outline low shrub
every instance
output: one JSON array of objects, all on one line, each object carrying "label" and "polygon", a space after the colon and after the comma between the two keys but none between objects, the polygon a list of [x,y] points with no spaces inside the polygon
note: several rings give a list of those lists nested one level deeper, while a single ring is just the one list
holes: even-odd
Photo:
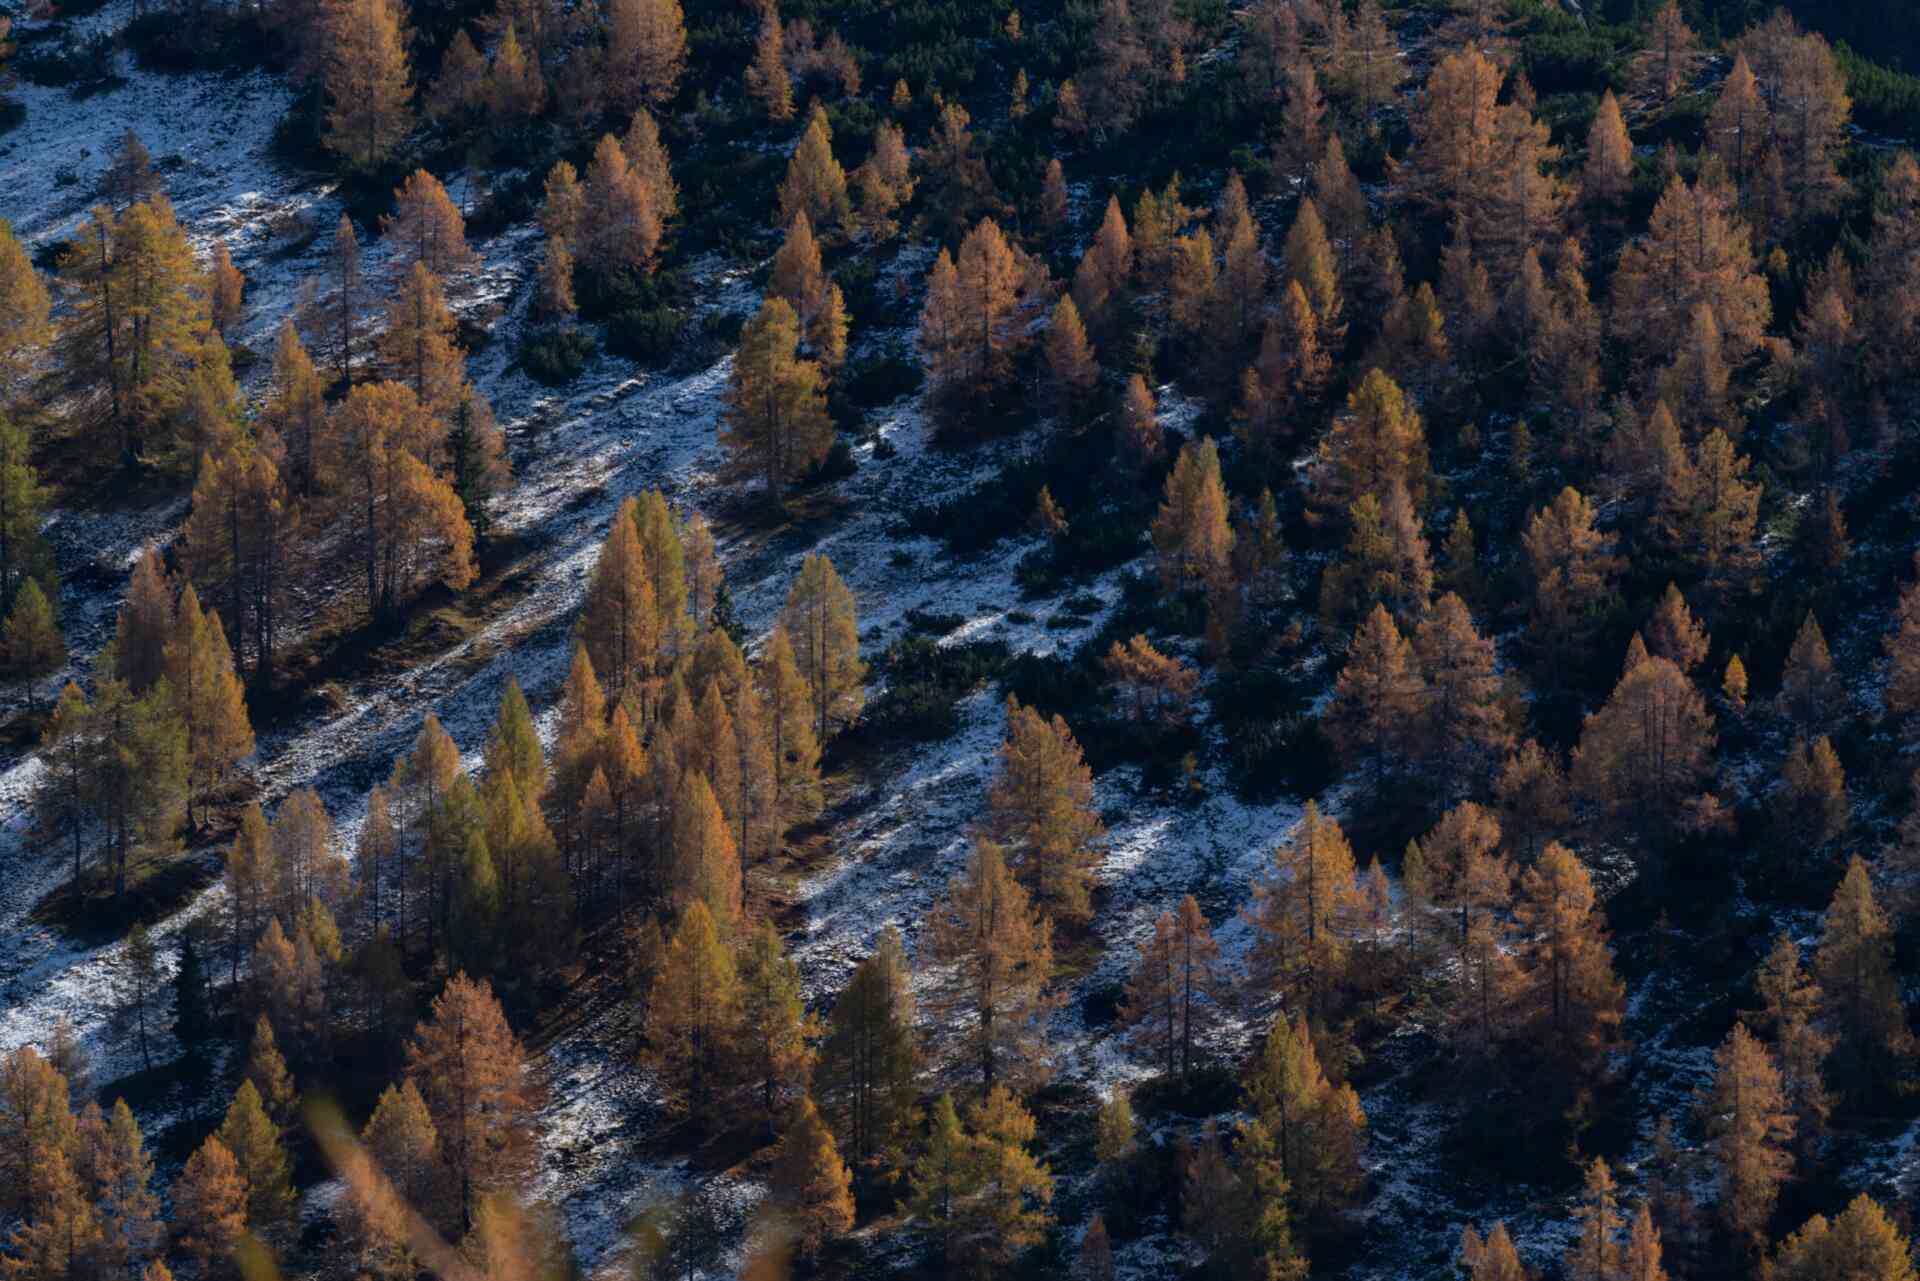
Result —
[{"label": "low shrub", "polygon": [[519,365],[534,380],[548,387],[562,386],[576,379],[593,357],[596,344],[590,332],[572,327],[553,327],[533,330],[523,339],[518,352]]}]

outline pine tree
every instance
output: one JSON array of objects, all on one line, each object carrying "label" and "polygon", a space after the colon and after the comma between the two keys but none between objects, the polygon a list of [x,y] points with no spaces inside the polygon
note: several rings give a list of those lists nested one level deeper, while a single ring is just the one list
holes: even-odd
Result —
[{"label": "pine tree", "polygon": [[793,1243],[801,1257],[812,1257],[826,1239],[851,1229],[854,1221],[854,1204],[851,1192],[851,1174],[841,1159],[831,1132],[823,1122],[811,1096],[803,1095],[795,1114],[774,1153],[771,1176],[774,1197],[787,1211],[787,1225],[793,1234]]},{"label": "pine tree", "polygon": [[323,71],[323,84],[331,106],[325,125],[325,144],[362,170],[372,170],[390,157],[411,130],[413,92],[402,12],[388,0],[348,0],[330,13],[330,27]]},{"label": "pine tree", "polygon": [[1051,922],[1030,907],[1028,896],[1008,870],[1003,849],[988,840],[975,841],[965,877],[955,878],[927,921],[933,958],[942,967],[926,997],[929,1011],[960,1029],[960,1055],[978,1066],[982,1090],[990,1093],[997,1084],[1044,1077],[1044,1021],[1057,1002],[1045,992],[1052,971]]},{"label": "pine tree", "polygon": [[703,1121],[720,1119],[716,1108],[737,1074],[742,1002],[742,992],[734,961],[722,942],[704,901],[690,901],[661,961],[648,1004],[648,1046],[667,1083],[690,1114]]},{"label": "pine tree", "polygon": [[754,57],[746,72],[746,85],[748,92],[762,103],[769,120],[777,123],[791,119],[793,112],[793,93],[783,54],[783,33],[776,3],[764,6]]},{"label": "pine tree", "polygon": [[834,1003],[820,1051],[814,1091],[831,1118],[842,1149],[852,1158],[857,1172],[888,1158],[904,1141],[916,1099],[915,1080],[919,1060],[910,972],[900,933],[890,925],[882,930],[874,951],[861,961]]},{"label": "pine tree", "polygon": [[534,1085],[526,1079],[524,1051],[510,1029],[488,982],[456,974],[434,1000],[430,1019],[417,1025],[407,1049],[407,1073],[427,1104],[440,1141],[443,1160],[461,1208],[461,1221],[470,1227],[481,1195],[511,1186],[525,1174],[531,1151],[530,1119],[535,1101]]},{"label": "pine tree", "polygon": [[832,154],[830,138],[824,113],[816,109],[794,151],[779,193],[778,208],[780,222],[789,224],[797,213],[805,212],[818,232],[829,235],[842,233],[848,226],[852,215],[845,173]]},{"label": "pine tree", "polygon": [[687,34],[679,0],[614,0],[607,13],[608,41],[605,68],[615,102],[629,110],[643,102],[661,106],[674,97],[687,62]]},{"label": "pine tree", "polygon": [[1187,1079],[1194,1068],[1196,1036],[1203,1036],[1220,1014],[1226,990],[1218,970],[1219,948],[1194,897],[1188,894],[1179,905],[1178,914],[1163,911],[1157,919],[1152,939],[1140,945],[1140,958],[1120,1011],[1120,1023],[1131,1030],[1135,1039],[1151,1046],[1165,1073]]},{"label": "pine tree", "polygon": [[1050,720],[1010,698],[1007,704],[1007,737],[999,752],[1000,764],[989,790],[987,829],[1007,855],[1010,864],[1037,906],[1060,920],[1083,920],[1091,916],[1090,873],[1102,855],[1105,829],[1093,807],[1093,778],[1067,723],[1057,715]]},{"label": "pine tree", "polygon": [[1255,883],[1253,901],[1244,911],[1257,932],[1250,964],[1263,981],[1280,989],[1295,1007],[1308,1010],[1333,995],[1345,977],[1352,918],[1360,902],[1352,849],[1338,822],[1323,813],[1310,801],[1295,836],[1272,852],[1272,876]]},{"label": "pine tree", "polygon": [[1763,1045],[1749,1035],[1743,1023],[1738,1023],[1714,1055],[1715,1071],[1711,1085],[1700,1095],[1699,1112],[1711,1155],[1723,1176],[1720,1215],[1728,1230],[1745,1242],[1756,1246],[1763,1238],[1781,1185],[1792,1167],[1787,1147],[1795,1121],[1788,1107],[1780,1073]]},{"label": "pine tree", "polygon": [[1406,641],[1383,605],[1376,605],[1354,635],[1325,717],[1326,728],[1348,765],[1364,767],[1369,786],[1377,795],[1388,779],[1404,768],[1408,745],[1404,730],[1416,721],[1426,703],[1426,693],[1412,646]]},{"label": "pine tree", "polygon": [[801,330],[798,316],[783,298],[768,298],[742,334],[726,394],[720,441],[731,452],[736,471],[760,476],[770,501],[783,504],[786,490],[827,457],[833,436],[818,363],[797,356]]},{"label": "pine tree", "polygon": [[187,1255],[204,1268],[229,1257],[241,1242],[247,1226],[248,1189],[233,1155],[217,1136],[209,1136],[188,1160],[173,1189],[173,1228],[175,1240]]}]

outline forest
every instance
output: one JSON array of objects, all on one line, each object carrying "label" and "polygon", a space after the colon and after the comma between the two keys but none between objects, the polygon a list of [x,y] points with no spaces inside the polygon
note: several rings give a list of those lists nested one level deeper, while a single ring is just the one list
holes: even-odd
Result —
[{"label": "forest", "polygon": [[892,0],[25,0],[0,17],[0,1269],[5,1281],[533,1281],[973,1277],[1243,1281],[1916,1281],[1920,1068],[1920,10],[1844,0]]}]

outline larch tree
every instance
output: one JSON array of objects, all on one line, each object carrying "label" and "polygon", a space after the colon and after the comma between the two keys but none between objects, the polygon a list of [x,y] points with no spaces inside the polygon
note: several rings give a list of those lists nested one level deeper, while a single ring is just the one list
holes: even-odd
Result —
[{"label": "larch tree", "polygon": [[852,216],[845,172],[832,154],[830,136],[824,113],[816,108],[795,149],[779,192],[778,210],[781,223],[790,223],[795,213],[807,212],[816,231],[822,234],[839,234],[847,228]]},{"label": "larch tree", "polygon": [[330,12],[322,76],[329,107],[323,136],[328,147],[362,170],[374,170],[394,153],[412,129],[414,89],[406,49],[408,38],[400,8],[390,0],[346,0]]},{"label": "larch tree", "polygon": [[1621,1276],[1624,1281],[1669,1281],[1663,1261],[1663,1252],[1660,1229],[1656,1226],[1647,1201],[1642,1201],[1632,1220]]},{"label": "larch tree", "polygon": [[204,1268],[229,1258],[242,1241],[247,1225],[247,1189],[233,1155],[216,1136],[209,1136],[188,1160],[173,1188],[173,1237],[180,1249]]},{"label": "larch tree", "polygon": [[1817,1214],[1785,1239],[1763,1266],[1762,1275],[1770,1281],[1912,1281],[1916,1274],[1909,1239],[1884,1208],[1867,1194],[1859,1194],[1832,1220]]},{"label": "larch tree", "polygon": [[719,1118],[716,1109],[738,1076],[742,994],[737,969],[704,903],[696,899],[687,906],[660,962],[648,1003],[647,1046],[673,1093],[691,1115],[704,1121]]},{"label": "larch tree", "polygon": [[50,323],[51,297],[26,250],[8,223],[0,218],[0,404],[10,404],[55,333]]},{"label": "larch tree", "polygon": [[1704,304],[1710,311],[1721,340],[1723,357],[1729,365],[1738,364],[1760,342],[1772,311],[1766,281],[1755,268],[1748,232],[1729,207],[1723,194],[1704,182],[1689,187],[1676,177],[1655,206],[1646,236],[1631,243],[1624,251],[1613,282],[1612,330],[1630,349],[1648,360],[1680,350],[1693,323],[1694,306]]},{"label": "larch tree", "polygon": [[[326,277],[330,290],[320,308],[320,322],[333,355],[337,381],[347,383],[352,381],[355,342],[363,326],[361,312],[364,301],[365,280],[357,236],[349,217],[343,212],[336,227],[327,258]],[[378,0],[360,0],[361,3],[374,3]]]},{"label": "larch tree", "polygon": [[411,389],[424,410],[438,420],[445,420],[463,394],[466,384],[464,355],[456,341],[457,325],[447,305],[439,277],[422,262],[416,262],[386,309],[386,324],[376,348],[380,365],[387,376]]},{"label": "larch tree", "polygon": [[1568,1281],[1615,1281],[1622,1276],[1623,1255],[1618,1237],[1625,1224],[1620,1208],[1617,1185],[1605,1160],[1596,1156],[1585,1170],[1581,1195],[1573,1213],[1580,1226],[1580,1235],[1564,1256],[1564,1265]]},{"label": "larch tree", "polygon": [[1837,1050],[1844,1056],[1843,1065],[1856,1074],[1903,1052],[1910,1041],[1893,966],[1893,926],[1878,904],[1864,863],[1857,856],[1851,859],[1826,913],[1813,967],[1835,1030],[1839,1035]]},{"label": "larch tree", "polygon": [[1116,196],[1110,198],[1102,222],[1091,244],[1079,262],[1072,282],[1071,296],[1082,318],[1103,343],[1118,336],[1123,326],[1126,291],[1133,274],[1134,244]]},{"label": "larch tree", "polygon": [[1356,1199],[1365,1181],[1363,1162],[1367,1121],[1351,1086],[1334,1087],[1321,1068],[1304,1012],[1290,1023],[1283,1014],[1268,1033],[1261,1052],[1249,1065],[1245,1086],[1252,1108],[1271,1143],[1290,1192],[1288,1199],[1308,1218],[1323,1226]]},{"label": "larch tree", "polygon": [[638,534],[637,500],[629,497],[617,510],[595,564],[576,629],[597,688],[601,679],[615,702],[630,695],[642,697],[652,677],[660,650],[659,609]]},{"label": "larch tree", "polygon": [[1778,712],[1804,732],[1815,733],[1831,726],[1839,719],[1847,700],[1846,692],[1836,672],[1824,634],[1813,611],[1808,610],[1788,652],[1777,704]]},{"label": "larch tree", "polygon": [[835,1128],[842,1149],[854,1163],[857,1174],[886,1159],[904,1143],[914,1115],[919,1058],[910,971],[900,933],[892,925],[883,929],[873,952],[861,961],[833,1004],[820,1050],[814,1088]]},{"label": "larch tree", "polygon": [[1776,834],[1785,852],[1817,856],[1845,833],[1851,817],[1844,771],[1829,739],[1823,734],[1810,743],[1804,738],[1796,738],[1781,766],[1771,805]]},{"label": "larch tree", "polygon": [[1633,171],[1633,155],[1632,146],[1618,101],[1609,88],[1603,95],[1586,140],[1587,153],[1581,177],[1581,197],[1587,205],[1603,216],[1612,217],[1631,190]]},{"label": "larch tree", "polygon": [[799,318],[787,300],[770,296],[743,331],[730,374],[720,432],[720,443],[728,450],[736,473],[756,475],[763,481],[770,501],[783,504],[787,490],[827,457],[833,438],[820,364],[797,355],[802,333]]},{"label": "larch tree", "polygon": [[243,1079],[217,1133],[218,1140],[232,1155],[245,1191],[248,1224],[277,1227],[294,1208],[294,1195],[290,1179],[290,1163],[282,1143],[280,1129],[266,1113],[259,1093],[251,1080]]},{"label": "larch tree", "polygon": [[1536,1040],[1555,1061],[1590,1074],[1613,1041],[1624,1010],[1624,987],[1614,974],[1604,917],[1588,871],[1573,853],[1557,842],[1547,845],[1536,865],[1521,874],[1514,914],[1525,938],[1523,965],[1537,1032]]},{"label": "larch tree", "polygon": [[1317,207],[1311,197],[1303,200],[1283,245],[1278,286],[1299,285],[1312,309],[1317,332],[1327,343],[1337,343],[1345,332],[1338,266]]},{"label": "larch tree", "polygon": [[526,1072],[525,1052],[511,1030],[488,982],[454,974],[433,1002],[429,1019],[418,1024],[407,1048],[407,1074],[427,1104],[440,1141],[442,1156],[463,1224],[469,1227],[482,1196],[515,1185],[526,1173],[532,1152],[531,1118],[538,1091]]},{"label": "larch tree", "polygon": [[1409,844],[1402,868],[1402,881],[1413,904],[1450,909],[1457,914],[1457,926],[1451,929],[1457,946],[1467,948],[1473,928],[1510,909],[1515,871],[1513,863],[1501,854],[1502,829],[1495,816],[1477,804],[1468,800],[1450,809],[1423,839]]},{"label": "larch tree", "polygon": [[794,649],[795,664],[808,690],[814,718],[815,743],[824,745],[833,727],[853,724],[864,705],[867,665],[860,659],[857,608],[852,592],[842,582],[829,559],[823,554],[807,554],[783,604],[780,620]]},{"label": "larch tree", "polygon": [[1053,308],[1043,343],[1044,356],[1049,374],[1050,407],[1062,422],[1072,422],[1086,415],[1099,380],[1099,368],[1078,309],[1070,294],[1063,294]]},{"label": "larch tree", "polygon": [[369,614],[376,616],[389,612],[432,579],[458,591],[473,580],[472,531],[457,493],[422,460],[433,455],[444,433],[411,388],[394,382],[355,386],[329,415],[326,474],[334,479],[334,506],[363,565]]},{"label": "larch tree", "polygon": [[[1899,719],[1920,711],[1920,583],[1911,583],[1902,588],[1897,596],[1893,628],[1881,642],[1885,657],[1886,685],[1883,697],[1888,712]],[[1915,569],[1920,571],[1920,554],[1915,557]]]},{"label": "larch tree", "polygon": [[602,134],[586,173],[584,196],[578,220],[580,262],[600,273],[650,273],[663,236],[660,197],[643,174],[635,168],[614,134]]},{"label": "larch tree", "polygon": [[896,216],[911,199],[918,184],[912,172],[910,158],[900,126],[891,121],[884,121],[876,127],[872,154],[849,176],[856,195],[861,225],[878,238],[889,238],[897,229]]},{"label": "larch tree", "polygon": [[730,826],[707,777],[696,768],[682,772],[673,802],[670,844],[672,901],[682,911],[697,901],[706,907],[714,927],[723,938],[730,938],[742,926],[742,881],[740,857]]},{"label": "larch tree", "polygon": [[813,1100],[806,1090],[816,1056],[808,1038],[818,1030],[803,1006],[799,969],[785,951],[772,920],[763,919],[758,929],[749,933],[740,947],[737,965],[741,995],[741,1057],[745,1076],[758,1097],[767,1134],[773,1135],[778,1117],[789,1114],[797,1092],[801,1109],[812,1110]]},{"label": "larch tree", "polygon": [[37,710],[39,684],[66,664],[67,652],[63,635],[50,605],[37,580],[29,578],[17,592],[0,628],[0,665],[8,677],[25,686],[28,711]]},{"label": "larch tree", "polygon": [[1413,638],[1414,653],[1425,690],[1425,725],[1429,752],[1437,773],[1442,797],[1456,795],[1464,778],[1486,776],[1493,761],[1503,758],[1515,742],[1501,700],[1501,682],[1496,671],[1493,641],[1478,634],[1464,600],[1452,591],[1442,596],[1419,622]]},{"label": "larch tree", "polygon": [[1613,553],[1614,538],[1596,527],[1595,508],[1588,499],[1569,485],[1551,504],[1531,514],[1521,542],[1534,592],[1528,636],[1551,672],[1582,662],[1588,656],[1614,599],[1617,581],[1624,565]]},{"label": "larch tree", "polygon": [[210,324],[223,341],[227,340],[242,314],[245,278],[233,263],[225,238],[216,242],[212,259],[207,271],[207,288],[209,296]]},{"label": "larch tree", "polygon": [[1571,772],[1575,794],[1598,807],[1605,816],[1648,842],[1665,841],[1682,825],[1686,809],[1711,770],[1715,723],[1700,692],[1670,660],[1652,657],[1625,672],[1603,708],[1585,717]]},{"label": "larch tree", "polygon": [[819,747],[810,688],[798,665],[786,625],[776,624],[754,673],[766,713],[767,744],[774,771],[774,810],[777,825],[782,829],[817,816],[822,804],[819,775]]},{"label": "larch tree", "polygon": [[1642,632],[1649,654],[1669,659],[1684,672],[1693,672],[1708,656],[1711,642],[1706,631],[1694,618],[1677,586],[1670,582]]},{"label": "larch tree", "polygon": [[1796,1148],[1806,1155],[1824,1132],[1833,1100],[1824,1083],[1824,1065],[1836,1042],[1820,1026],[1824,1003],[1822,990],[1802,966],[1799,946],[1788,931],[1782,930],[1754,975],[1754,986],[1764,1005],[1756,1014],[1756,1025],[1775,1045],[1786,1088],[1794,1107]]},{"label": "larch tree", "polygon": [[1184,446],[1165,484],[1163,499],[1150,528],[1163,589],[1171,594],[1195,586],[1210,589],[1224,582],[1229,569],[1234,537],[1228,522],[1227,499],[1221,478],[1217,448],[1210,436]]},{"label": "larch tree", "polygon": [[1203,1037],[1221,1013],[1227,992],[1219,967],[1219,950],[1205,917],[1193,896],[1188,894],[1175,912],[1163,911],[1156,921],[1152,938],[1140,945],[1138,965],[1128,983],[1119,1018],[1135,1039],[1149,1047],[1166,1075],[1188,1079],[1195,1064],[1197,1038]]},{"label": "larch tree", "polygon": [[674,98],[687,64],[687,34],[680,0],[614,0],[607,12],[608,43],[604,68],[610,94],[616,104],[630,110],[644,103],[660,105]]},{"label": "larch tree", "polygon": [[1416,723],[1426,703],[1424,684],[1413,648],[1402,635],[1384,605],[1376,604],[1354,635],[1324,718],[1326,729],[1349,767],[1364,768],[1369,787],[1376,793],[1408,762],[1413,744],[1405,737],[1408,726]]},{"label": "larch tree", "polygon": [[761,102],[769,120],[778,123],[791,119],[794,108],[792,87],[783,52],[783,32],[777,4],[768,3],[763,9],[754,55],[745,73],[746,90]]},{"label": "larch tree", "polygon": [[1468,1281],[1531,1281],[1532,1275],[1522,1262],[1504,1222],[1497,1222],[1483,1240],[1470,1225],[1463,1228],[1458,1263],[1468,1273]]},{"label": "larch tree", "polygon": [[1424,504],[1428,469],[1428,449],[1421,419],[1402,391],[1381,369],[1370,369],[1323,440],[1313,468],[1313,512],[1318,521],[1342,520],[1353,501],[1365,494],[1383,494],[1395,479],[1404,485],[1417,510]]},{"label": "larch tree", "polygon": [[1666,0],[1651,18],[1648,44],[1653,72],[1652,79],[1663,105],[1669,102],[1684,82],[1688,66],[1687,59],[1697,42],[1696,36],[1686,24],[1677,0]]},{"label": "larch tree", "polygon": [[988,791],[986,828],[1006,854],[1009,864],[1038,905],[1056,919],[1078,921],[1091,917],[1090,873],[1102,855],[1105,829],[1095,809],[1092,776],[1068,724],[1057,715],[1050,720],[1010,697],[1006,706],[1008,731],[999,753],[999,766]]},{"label": "larch tree", "polygon": [[1752,1247],[1761,1243],[1781,1186],[1793,1166],[1788,1146],[1794,1123],[1780,1072],[1764,1045],[1750,1035],[1743,1023],[1737,1023],[1714,1055],[1714,1079],[1700,1095],[1698,1110],[1710,1153],[1722,1177],[1720,1216],[1730,1233]]},{"label": "larch tree", "polygon": [[839,1155],[832,1132],[825,1124],[811,1096],[804,1095],[774,1152],[771,1176],[774,1200],[783,1207],[796,1252],[806,1258],[815,1254],[826,1239],[851,1229],[854,1219],[851,1173]]},{"label": "larch tree", "polygon": [[217,611],[202,612],[191,583],[182,590],[173,631],[163,651],[163,668],[185,736],[187,754],[189,817],[195,800],[200,801],[200,820],[206,820],[211,803],[237,765],[254,751],[255,742],[233,656]]},{"label": "larch tree", "polygon": [[1315,803],[1310,801],[1295,836],[1273,851],[1271,874],[1255,883],[1253,901],[1243,912],[1257,930],[1251,962],[1256,974],[1284,995],[1289,1005],[1304,1011],[1314,1008],[1334,992],[1345,976],[1353,917],[1361,903],[1352,848],[1337,820],[1322,814]]},{"label": "larch tree", "polygon": [[394,214],[381,218],[381,233],[400,246],[396,259],[403,274],[419,263],[442,282],[469,270],[478,262],[466,240],[464,219],[442,183],[426,169],[416,169],[394,192]]},{"label": "larch tree", "polygon": [[1052,976],[1051,922],[1037,912],[1008,868],[1002,848],[985,839],[975,840],[965,876],[955,878],[927,920],[934,969],[926,998],[929,1011],[959,1030],[959,1050],[966,1072],[977,1066],[981,1090],[989,1093],[999,1084],[1040,1080],[1046,1075],[1045,1021],[1058,1002],[1045,991]]}]

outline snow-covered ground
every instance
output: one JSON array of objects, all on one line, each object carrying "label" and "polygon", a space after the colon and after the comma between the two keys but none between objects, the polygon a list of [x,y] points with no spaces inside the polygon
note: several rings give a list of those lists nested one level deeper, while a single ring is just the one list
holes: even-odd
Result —
[{"label": "snow-covered ground", "polygon": [[[537,232],[523,226],[475,246],[483,261],[456,298],[473,315],[494,315],[492,340],[468,365],[505,429],[516,479],[495,514],[522,552],[515,569],[531,587],[477,632],[399,676],[354,681],[322,711],[261,738],[255,769],[270,804],[297,787],[317,787],[349,844],[369,790],[432,712],[475,765],[504,682],[517,677],[549,732],[576,611],[600,540],[621,498],[650,487],[682,506],[724,511],[714,427],[728,362],[669,376],[601,356],[567,389],[546,390],[510,368],[540,247]],[[223,236],[248,280],[248,311],[236,339],[262,355],[320,261],[341,207],[324,177],[287,170],[269,152],[273,127],[292,99],[283,83],[263,75],[153,76],[128,66],[126,84],[77,101],[63,91],[19,86],[27,121],[0,139],[0,212],[33,247],[61,238],[79,220],[120,133],[135,127],[165,173],[170,193],[202,248]],[[924,502],[989,480],[1018,443],[998,441],[961,454],[935,448],[929,423],[911,398],[869,419],[889,457],[862,443],[857,474],[838,487],[846,502],[810,540],[762,538],[720,522],[721,550],[742,620],[757,639],[770,624],[804,553],[826,551],[860,601],[862,633],[873,651],[899,635],[916,609],[965,619],[944,643],[996,638],[1018,651],[1048,653],[1064,642],[1043,623],[1059,601],[1022,601],[1010,553],[957,563],[934,540],[897,538],[900,518]],[[815,1005],[835,990],[888,923],[901,928],[911,949],[931,903],[962,866],[1005,726],[997,694],[985,690],[962,702],[960,732],[867,779],[830,836],[834,856],[798,881],[803,923],[789,942]],[[1229,961],[1245,956],[1248,928],[1233,916],[1270,853],[1300,819],[1296,805],[1244,806],[1213,776],[1199,802],[1178,807],[1144,792],[1130,768],[1102,776],[1096,799],[1110,826],[1110,848],[1098,872],[1104,954],[1075,984],[1054,1023],[1057,1072],[1106,1094],[1149,1074],[1107,1030],[1086,1023],[1083,996],[1122,981],[1158,913],[1193,891],[1213,914]],[[657,1090],[628,1060],[619,1012],[609,1010],[558,1037],[537,1066],[549,1090],[539,1191],[556,1199],[589,1267],[615,1259],[630,1217],[688,1184],[689,1171],[647,1156],[663,1114]],[[129,1071],[133,1059],[101,1021],[115,947],[83,948],[30,922],[30,909],[65,873],[26,839],[38,763],[30,756],[0,759],[0,1050],[42,1037],[61,1014],[82,1030],[101,1080]],[[1509,1213],[1523,1246],[1542,1261],[1561,1247],[1565,1207],[1516,1194],[1493,1206],[1462,1206],[1439,1168],[1447,1108],[1396,1076],[1364,1096],[1375,1134],[1371,1245],[1354,1274],[1374,1279],[1426,1273],[1450,1250],[1464,1218]],[[145,540],[168,537],[185,511],[182,502],[108,517],[56,512],[49,529],[69,581],[63,606],[78,673],[108,637],[128,566]],[[1704,1069],[1703,1051],[1652,1034],[1640,1043],[1640,1070],[1664,1083],[1651,1097],[1678,1108]],[[745,314],[758,303],[744,272],[715,260],[692,264],[703,310]],[[724,1222],[743,1224],[762,1192],[749,1178],[712,1179],[706,1192]],[[1181,1254],[1164,1237],[1123,1247],[1122,1261],[1139,1275],[1155,1275]],[[1119,570],[1073,590],[1114,606],[1123,588]],[[1887,1145],[1888,1168],[1904,1172],[1913,1160],[1911,1133]],[[87,21],[102,29],[126,18],[132,0],[118,0]],[[212,904],[217,888],[161,929],[164,936]],[[890,267],[917,279],[926,265],[910,251]],[[387,261],[379,242],[366,245],[370,271]]]}]

